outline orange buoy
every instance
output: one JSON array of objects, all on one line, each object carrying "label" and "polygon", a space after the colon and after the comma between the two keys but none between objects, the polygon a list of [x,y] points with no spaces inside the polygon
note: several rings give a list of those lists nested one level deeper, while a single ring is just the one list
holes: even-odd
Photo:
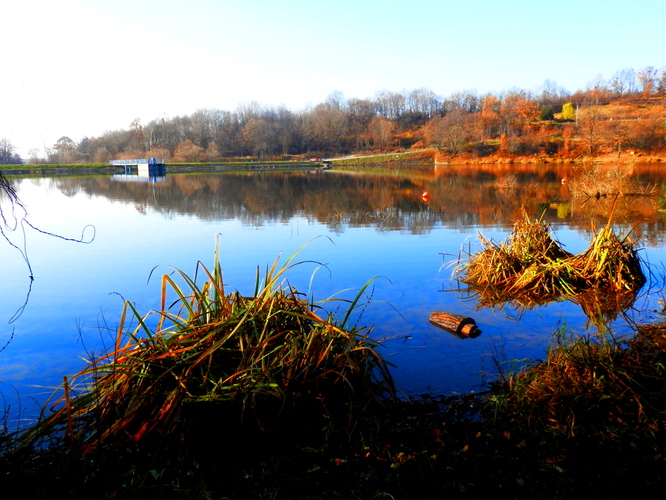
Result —
[{"label": "orange buoy", "polygon": [[422,198],[426,199],[429,198],[429,194],[427,191],[423,192],[422,197]]}]

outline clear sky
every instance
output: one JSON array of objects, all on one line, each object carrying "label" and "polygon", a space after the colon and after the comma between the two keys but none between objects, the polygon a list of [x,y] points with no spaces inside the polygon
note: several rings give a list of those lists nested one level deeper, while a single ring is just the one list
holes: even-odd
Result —
[{"label": "clear sky", "polygon": [[348,97],[372,97],[380,90],[400,91],[427,88],[442,96],[465,90],[500,92],[514,87],[537,90],[547,78],[570,91],[582,89],[599,74],[607,80],[621,68],[666,67],[666,0],[561,0],[553,3],[534,0],[279,0],[3,0],[0,9],[3,71],[0,80],[0,138],[8,138],[24,158],[32,148],[42,150],[64,135],[77,141],[86,136],[98,136],[108,130],[126,129],[136,117],[145,123],[156,118],[188,114],[202,108],[234,110],[239,103],[253,101],[272,106],[284,105],[295,112],[323,101],[336,90]]}]

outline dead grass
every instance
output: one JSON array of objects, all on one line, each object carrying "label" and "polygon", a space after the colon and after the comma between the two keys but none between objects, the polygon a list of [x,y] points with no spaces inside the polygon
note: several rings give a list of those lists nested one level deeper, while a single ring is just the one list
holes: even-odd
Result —
[{"label": "dead grass", "polygon": [[656,186],[642,184],[628,174],[630,173],[617,167],[610,169],[601,165],[596,165],[592,167],[583,168],[574,178],[569,181],[569,187],[572,198],[594,198],[622,196],[651,196],[656,191]]},{"label": "dead grass", "polygon": [[[161,310],[142,315],[127,301],[121,316],[114,349],[105,356],[94,360],[80,373],[64,379],[64,383],[37,423],[17,438],[20,445],[27,445],[42,439],[61,439],[72,449],[85,453],[116,443],[143,441],[146,437],[179,434],[187,424],[186,410],[195,406],[200,413],[209,407],[221,407],[234,414],[237,423],[253,419],[260,429],[271,425],[282,411],[294,418],[290,409],[304,405],[316,406],[320,415],[346,415],[351,426],[364,407],[382,398],[393,396],[393,385],[386,364],[378,354],[367,330],[348,325],[351,313],[360,302],[369,283],[365,285],[339,318],[335,318],[283,283],[286,271],[292,267],[293,256],[280,268],[277,260],[268,268],[262,281],[258,271],[254,295],[247,297],[236,292],[226,293],[216,253],[216,263],[211,273],[200,262],[193,278],[180,271],[162,276]],[[151,318],[156,318],[156,330],[150,328]],[[132,317],[137,327],[128,329]]]},{"label": "dead grass", "polygon": [[619,237],[614,232],[610,223],[594,234],[586,251],[575,255],[568,252],[554,239],[547,225],[541,220],[531,220],[525,212],[523,218],[517,221],[510,236],[505,242],[497,243],[479,235],[483,249],[475,254],[469,253],[466,261],[459,264],[456,270],[458,280],[467,285],[478,301],[480,306],[495,306],[511,302],[524,307],[530,307],[563,298],[573,300],[581,305],[586,313],[601,312],[605,315],[614,314],[631,304],[645,280],[635,243],[629,238],[629,234]]},{"label": "dead grass", "polygon": [[492,400],[496,412],[505,418],[511,414],[517,423],[532,431],[546,431],[570,437],[576,436],[579,431],[584,431],[587,438],[595,434],[604,439],[616,440],[630,434],[636,434],[651,440],[660,429],[666,415],[666,325],[651,325],[640,328],[636,336],[624,343],[611,338],[569,337],[559,336],[544,361],[507,377],[498,394]]}]

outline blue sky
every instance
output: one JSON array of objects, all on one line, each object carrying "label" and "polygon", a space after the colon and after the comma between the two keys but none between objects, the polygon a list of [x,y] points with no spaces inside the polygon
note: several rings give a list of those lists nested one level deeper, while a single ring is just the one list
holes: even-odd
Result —
[{"label": "blue sky", "polygon": [[0,5],[0,17],[3,21],[3,77],[0,81],[0,138],[8,138],[22,155],[52,145],[64,134],[77,141],[86,136],[97,136],[108,130],[126,128],[137,117],[146,122],[159,117],[189,114],[201,108],[235,109],[239,103],[251,101],[298,110],[320,103],[335,90],[349,97],[372,97],[380,90],[400,91],[427,88],[444,97],[458,91],[498,92],[514,87],[535,90],[548,79],[571,91],[582,89],[599,74],[607,80],[621,68],[666,67],[665,39],[666,3],[662,0],[615,1],[563,0],[558,2],[467,0],[422,1],[366,0],[309,1],[299,0],[187,0],[23,0]]}]

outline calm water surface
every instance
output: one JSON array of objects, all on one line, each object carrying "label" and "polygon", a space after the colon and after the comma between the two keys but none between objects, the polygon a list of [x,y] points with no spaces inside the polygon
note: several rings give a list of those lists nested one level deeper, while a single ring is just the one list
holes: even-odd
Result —
[{"label": "calm water surface", "polygon": [[[568,166],[535,166],[414,168],[285,173],[278,172],[185,174],[170,174],[154,183],[106,176],[78,178],[64,177],[12,179],[12,183],[27,210],[26,220],[42,231],[90,243],[79,243],[40,232],[22,222],[23,213],[2,200],[6,237],[26,254],[35,280],[20,250],[0,239],[3,278],[0,287],[0,343],[6,347],[0,354],[0,390],[12,415],[29,416],[65,375],[79,371],[90,352],[100,352],[109,341],[109,329],[115,329],[124,298],[132,301],[142,313],[159,306],[159,276],[174,267],[193,273],[197,260],[211,266],[219,234],[221,263],[228,288],[251,294],[257,266],[263,269],[281,255],[282,261],[306,243],[296,260],[306,262],[288,273],[290,284],[322,301],[339,291],[348,298],[374,277],[370,304],[364,308],[358,324],[373,326],[373,337],[384,341],[383,353],[394,366],[392,375],[405,394],[450,393],[477,390],[497,375],[493,359],[542,359],[554,331],[563,325],[582,333],[588,322],[580,307],[565,300],[529,310],[511,308],[480,308],[474,298],[455,291],[450,264],[465,245],[478,250],[478,232],[499,241],[507,237],[523,206],[534,218],[544,213],[560,241],[570,253],[584,250],[589,240],[591,223],[604,224],[610,209],[610,200],[572,200],[565,179],[573,179],[580,173]],[[618,232],[635,226],[642,239],[641,255],[654,268],[649,294],[647,285],[626,316],[637,321],[653,321],[658,315],[665,236],[661,191],[666,177],[659,166],[636,166],[622,172],[655,189],[653,197],[627,197],[619,201],[614,218]],[[440,310],[473,317],[483,332],[479,338],[461,340],[429,324],[429,313]],[[613,326],[623,332],[627,322],[621,317]]]}]

